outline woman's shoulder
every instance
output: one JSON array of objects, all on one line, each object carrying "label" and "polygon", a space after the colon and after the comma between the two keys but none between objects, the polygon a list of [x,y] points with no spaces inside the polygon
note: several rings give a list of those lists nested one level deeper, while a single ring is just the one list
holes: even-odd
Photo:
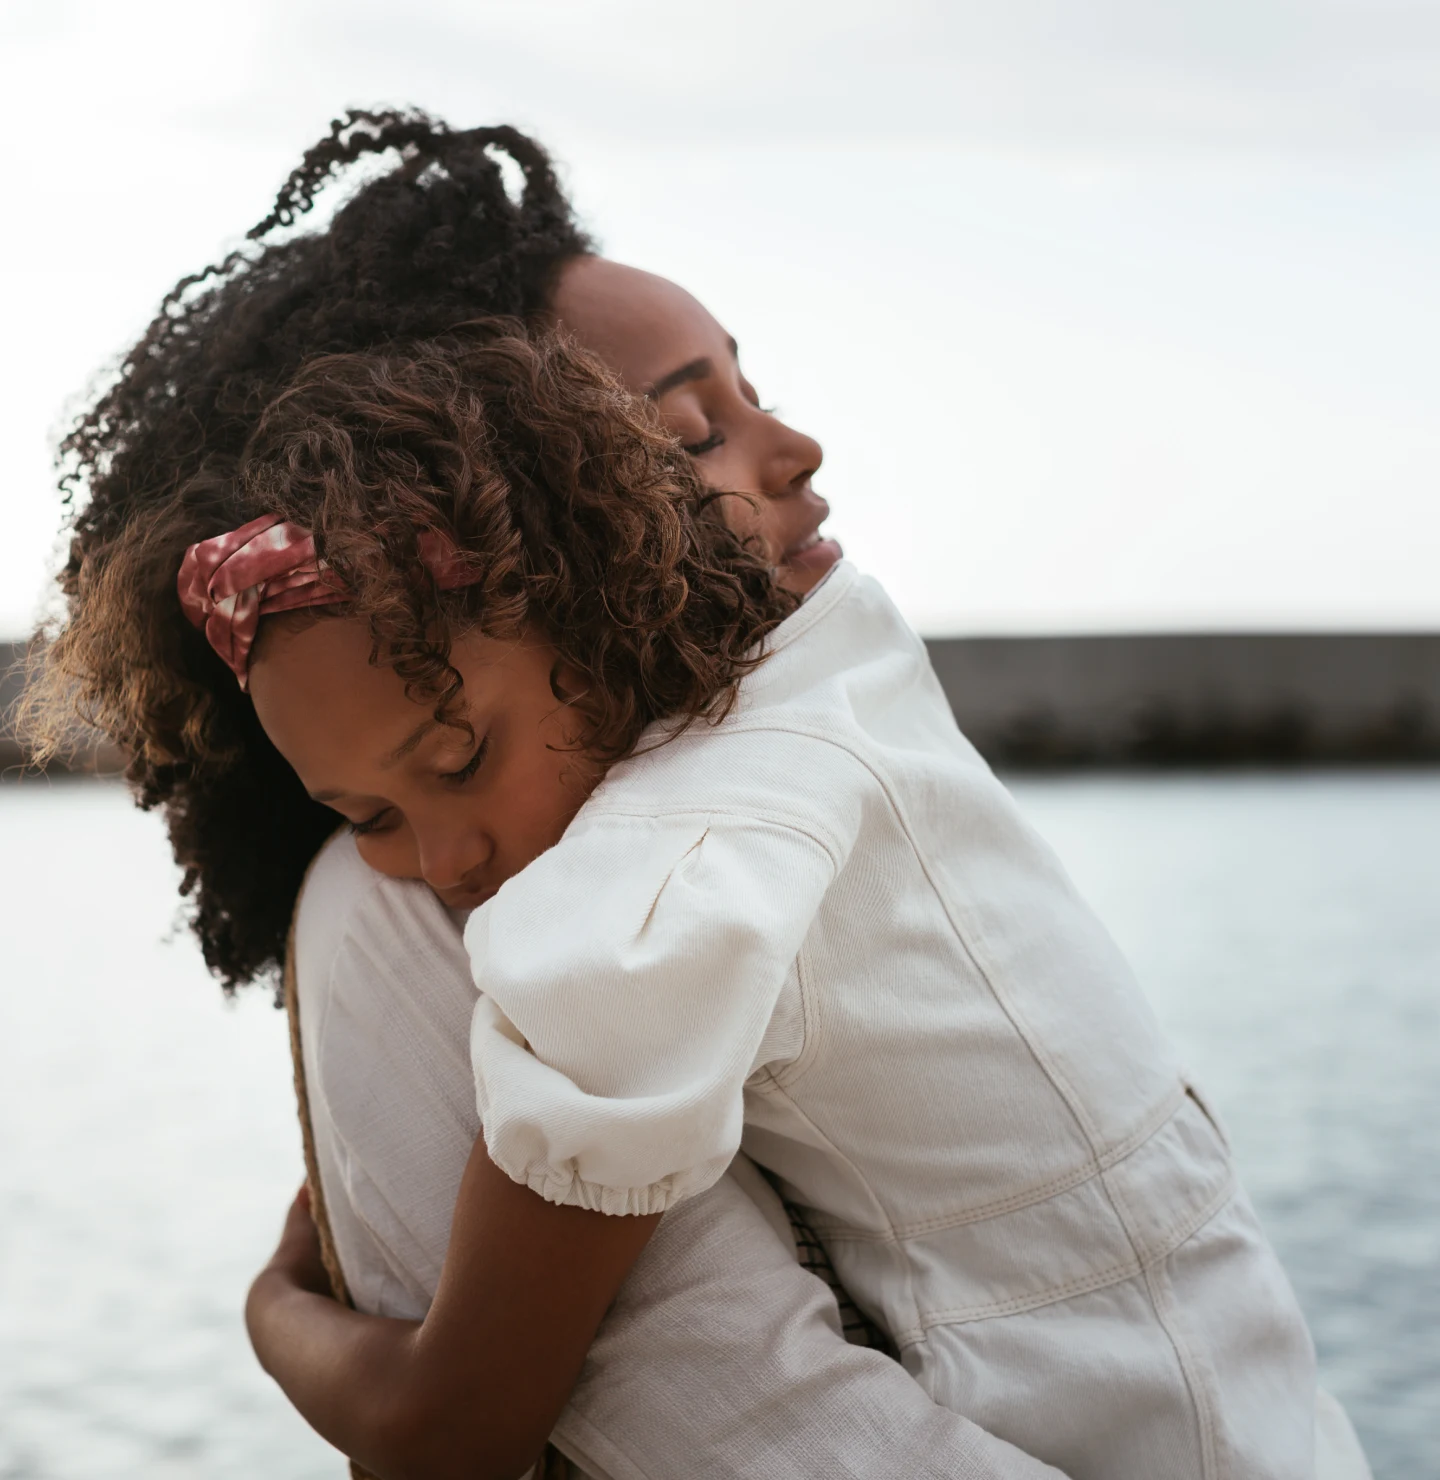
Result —
[{"label": "woman's shoulder", "polygon": [[352,831],[343,825],[322,847],[311,864],[301,888],[294,915],[293,944],[297,974],[303,989],[329,978],[337,963],[356,950],[381,964],[391,958],[413,962],[417,941],[428,940],[455,953],[460,939],[460,927],[430,889],[420,881],[391,878],[371,868],[361,857]]},{"label": "woman's shoulder", "polygon": [[297,901],[294,922],[296,952],[320,957],[333,955],[359,920],[369,918],[368,906],[389,881],[368,866],[360,856],[350,828],[342,826],[325,842],[307,870]]}]

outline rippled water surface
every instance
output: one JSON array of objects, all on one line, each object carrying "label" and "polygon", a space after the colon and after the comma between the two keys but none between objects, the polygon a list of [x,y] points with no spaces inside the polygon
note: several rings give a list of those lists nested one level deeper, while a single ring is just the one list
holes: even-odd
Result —
[{"label": "rippled water surface", "polygon": [[[157,821],[133,812],[120,788],[93,783],[0,785],[0,1480],[340,1478],[339,1459],[295,1417],[251,1361],[238,1313],[245,1286],[269,1248],[301,1172],[283,1020],[260,994],[226,1007],[185,937],[166,944],[175,881]],[[1440,774],[1030,779],[1014,789],[1125,946],[1192,1067],[1229,1123],[1245,1178],[1290,1271],[1315,1331],[1325,1378],[1352,1411],[1380,1480],[1440,1476]]]}]

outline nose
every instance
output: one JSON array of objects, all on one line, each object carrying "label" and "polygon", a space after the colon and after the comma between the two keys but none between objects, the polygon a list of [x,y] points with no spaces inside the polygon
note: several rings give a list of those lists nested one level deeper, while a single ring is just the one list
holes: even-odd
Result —
[{"label": "nose", "polygon": [[424,882],[437,893],[470,890],[478,885],[480,875],[494,853],[493,842],[484,832],[458,817],[436,821],[416,831],[419,871]]},{"label": "nose", "polygon": [[760,433],[768,442],[765,452],[761,492],[768,498],[781,498],[803,490],[823,462],[823,450],[815,439],[791,427],[776,417],[761,412],[765,424]]}]

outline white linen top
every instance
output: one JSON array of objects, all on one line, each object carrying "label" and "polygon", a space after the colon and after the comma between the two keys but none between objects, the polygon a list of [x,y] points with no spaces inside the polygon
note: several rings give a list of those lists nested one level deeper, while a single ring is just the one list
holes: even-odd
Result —
[{"label": "white linen top", "polygon": [[877,584],[845,563],[774,635],[729,718],[645,750],[612,769],[560,840],[472,915],[464,933],[480,995],[470,1034],[479,1112],[492,1159],[549,1200],[623,1215],[663,1210],[715,1183],[741,1143],[810,1213],[847,1288],[898,1341],[906,1365],[935,1399],[1064,1472],[1122,1479],[1313,1476],[1315,1391],[1312,1346],[1286,1280],[1236,1185],[1225,1141],[1184,1079],[1119,951],[981,759],[959,733],[921,643]]}]

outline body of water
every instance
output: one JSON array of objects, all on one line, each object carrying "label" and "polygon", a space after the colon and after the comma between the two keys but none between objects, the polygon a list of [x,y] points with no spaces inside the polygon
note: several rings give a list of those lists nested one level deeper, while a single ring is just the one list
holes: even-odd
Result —
[{"label": "body of water", "polygon": [[[158,820],[135,813],[119,786],[27,783],[0,786],[0,1451],[0,1480],[307,1479],[342,1475],[338,1458],[297,1418],[252,1361],[239,1316],[245,1286],[268,1252],[302,1171],[283,1018],[261,992],[227,1007],[184,934],[170,940],[175,877]],[[1350,1408],[1380,1480],[1440,1476],[1440,773],[1073,777],[1019,781],[1014,790],[1125,947],[1190,1065],[1229,1124],[1243,1174],[1311,1319],[1325,1380]]]}]

